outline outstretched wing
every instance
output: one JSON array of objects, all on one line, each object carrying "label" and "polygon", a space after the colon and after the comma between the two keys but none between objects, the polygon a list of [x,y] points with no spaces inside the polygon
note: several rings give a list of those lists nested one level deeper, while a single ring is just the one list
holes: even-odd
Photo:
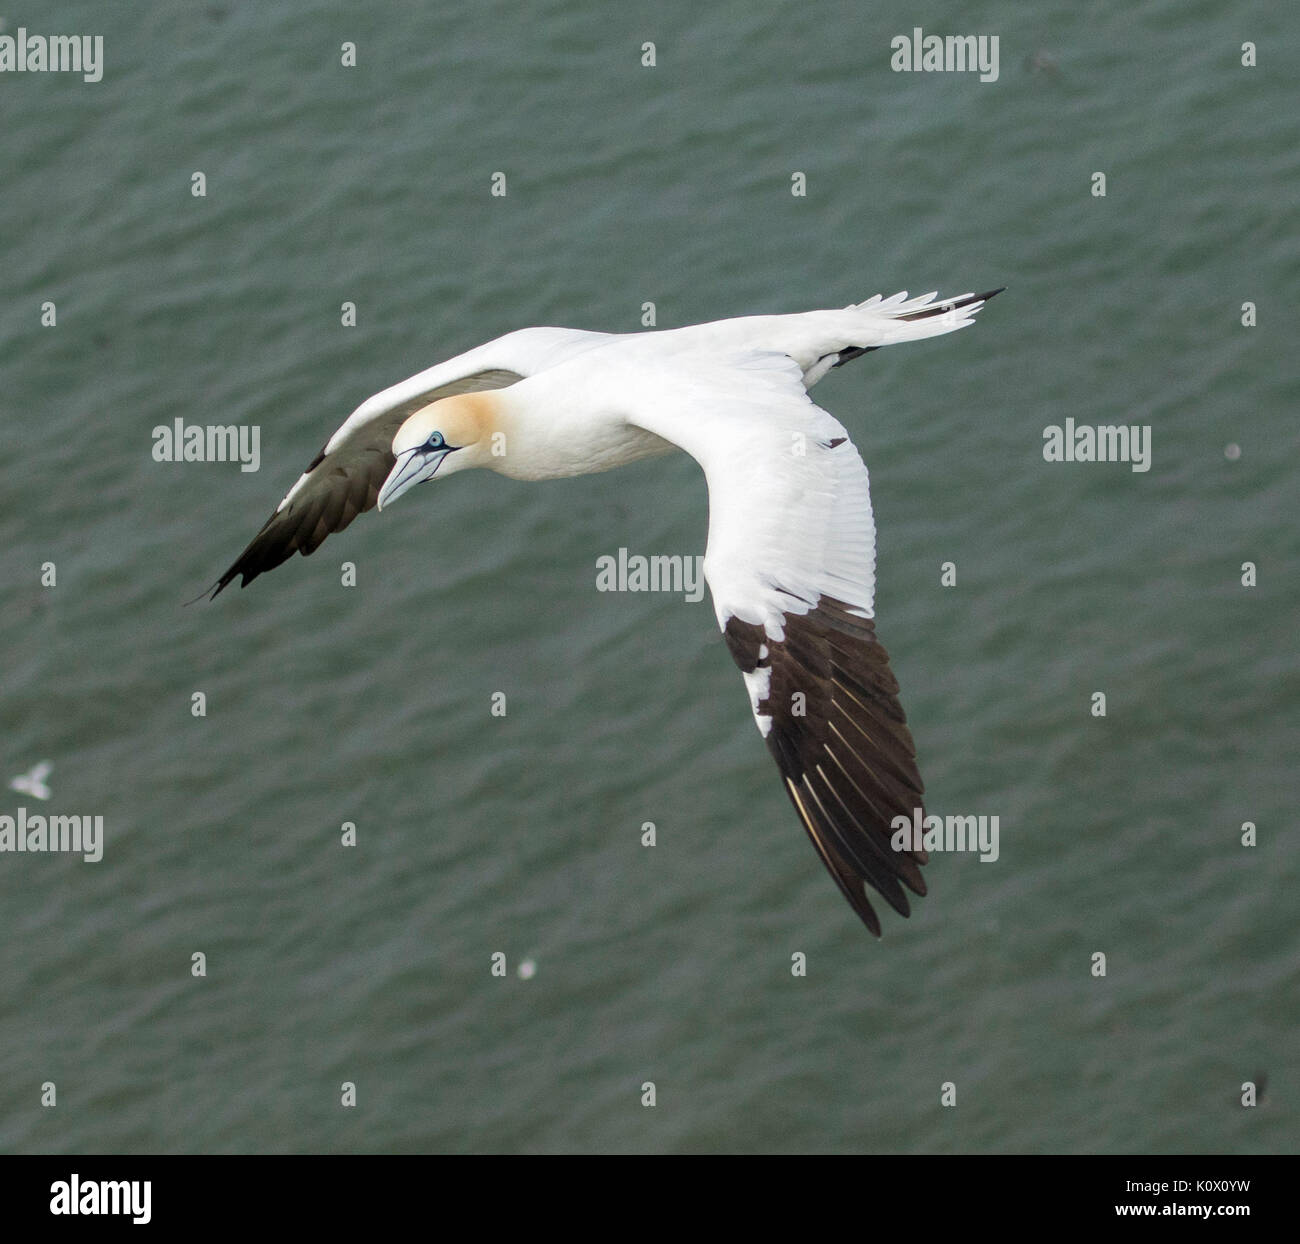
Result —
[{"label": "outstretched wing", "polygon": [[381,487],[395,462],[391,447],[394,435],[408,416],[434,401],[461,393],[504,387],[607,341],[609,335],[556,328],[533,328],[516,332],[427,370],[371,397],[353,412],[319,452],[236,561],[209,590],[211,600],[240,575],[242,588],[258,575],[276,567],[296,553],[309,556],[331,533],[344,530],[358,515],[374,507]]},{"label": "outstretched wing", "polygon": [[770,350],[786,354],[802,368],[804,388],[811,388],[832,369],[881,347],[940,336],[968,327],[987,302],[1003,290],[998,289],[978,294],[971,293],[939,299],[934,291],[909,300],[905,291],[884,299],[881,294],[841,309],[776,315],[742,317],[665,331],[658,335],[666,345],[676,340],[691,348],[709,350],[719,355],[748,350]]},{"label": "outstretched wing", "polygon": [[879,937],[881,927],[865,890],[869,885],[903,916],[910,914],[906,889],[923,896],[925,851],[892,849],[893,818],[923,807],[923,786],[888,656],[876,635],[873,614],[875,543],[867,471],[843,427],[806,396],[801,367],[783,354],[743,355],[709,376],[697,365],[683,382],[662,381],[632,420],[690,452],[704,469],[711,501],[705,570],[724,639],[746,682],[755,719],[779,768],[783,784],[819,856],[860,918]]},{"label": "outstretched wing", "polygon": [[507,370],[489,370],[435,387],[383,409],[342,435],[336,434],[317,455],[247,547],[211,589],[211,600],[240,575],[244,587],[256,576],[279,565],[295,553],[310,555],[331,533],[344,530],[357,515],[374,508],[381,487],[396,461],[391,449],[394,435],[409,415],[436,400],[461,393],[503,387],[522,378]]},{"label": "outstretched wing", "polygon": [[917,768],[914,744],[898,699],[899,687],[889,667],[887,652],[876,637],[873,620],[833,596],[820,595],[806,612],[786,614],[781,640],[733,615],[724,624],[724,638],[749,687],[754,712],[777,764],[787,792],[813,844],[855,912],[878,937],[882,928],[863,887],[870,885],[903,917],[911,913],[904,886],[918,896],[927,892],[919,867],[928,858],[923,850],[894,851],[891,844],[893,818],[902,815],[911,826],[915,809],[923,816],[923,785]]}]

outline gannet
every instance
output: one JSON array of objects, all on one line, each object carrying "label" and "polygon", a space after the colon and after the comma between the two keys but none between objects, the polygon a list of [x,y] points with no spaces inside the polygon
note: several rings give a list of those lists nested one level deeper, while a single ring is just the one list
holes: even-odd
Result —
[{"label": "gannet", "polygon": [[924,849],[892,849],[892,822],[920,811],[924,791],[896,682],[874,623],[875,532],[867,469],[844,427],[807,395],[828,371],[881,346],[945,334],[967,326],[996,290],[936,301],[937,295],[876,297],[843,309],[738,318],[668,330],[623,335],[540,326],[517,330],[413,376],[365,400],[329,439],[241,555],[209,590],[212,600],[239,575],[242,587],[298,552],[306,556],[364,511],[384,509],[417,484],[480,466],[518,480],[538,481],[601,471],[681,448],[702,466],[709,495],[708,539],[703,566],[723,640],[741,671],[753,716],[776,762],[783,785],[815,849],[857,915],[878,938],[882,927],[865,891],[868,885],[904,917],[911,911],[905,889],[925,896]]}]

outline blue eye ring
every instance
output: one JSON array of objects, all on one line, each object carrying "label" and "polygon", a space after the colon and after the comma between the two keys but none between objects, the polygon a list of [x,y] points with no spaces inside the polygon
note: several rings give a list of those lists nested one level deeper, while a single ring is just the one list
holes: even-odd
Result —
[{"label": "blue eye ring", "polygon": [[430,435],[426,443],[426,448],[433,450],[441,449],[446,445],[442,434],[438,431],[434,431]]}]

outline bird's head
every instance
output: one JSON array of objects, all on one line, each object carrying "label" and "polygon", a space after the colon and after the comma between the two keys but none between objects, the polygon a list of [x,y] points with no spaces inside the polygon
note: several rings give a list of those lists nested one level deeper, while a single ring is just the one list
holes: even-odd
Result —
[{"label": "bird's head", "polygon": [[402,423],[393,439],[392,448],[396,461],[379,492],[377,506],[380,510],[417,483],[472,467],[487,465],[496,421],[496,403],[491,393],[486,391],[443,398],[415,412]]}]

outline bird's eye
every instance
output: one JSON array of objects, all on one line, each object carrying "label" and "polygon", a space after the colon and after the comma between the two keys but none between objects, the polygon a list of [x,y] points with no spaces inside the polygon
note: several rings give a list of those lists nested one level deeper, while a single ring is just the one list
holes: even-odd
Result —
[{"label": "bird's eye", "polygon": [[444,447],[444,439],[442,434],[438,431],[432,432],[427,441],[427,448],[434,450]]}]

